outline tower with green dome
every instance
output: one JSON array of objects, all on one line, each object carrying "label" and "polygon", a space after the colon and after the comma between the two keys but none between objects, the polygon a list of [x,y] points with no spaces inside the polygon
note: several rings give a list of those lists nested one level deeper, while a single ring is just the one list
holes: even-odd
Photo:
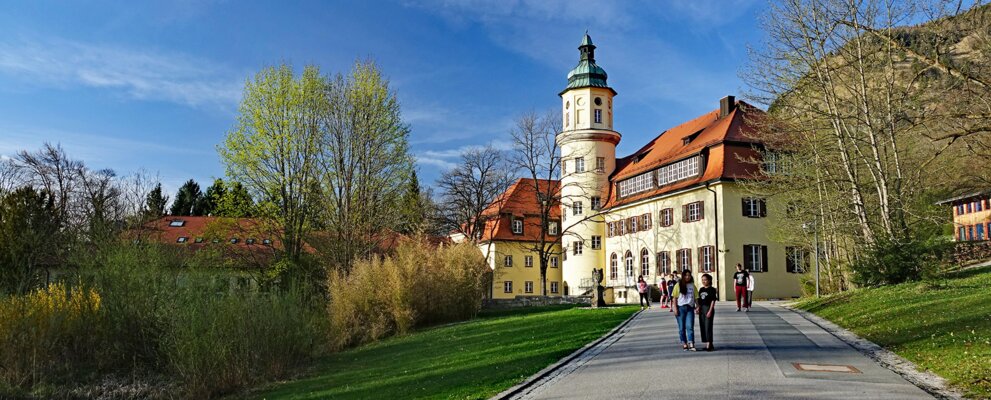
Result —
[{"label": "tower with green dome", "polygon": [[562,102],[562,128],[556,139],[561,151],[562,166],[561,183],[561,201],[563,226],[566,234],[562,237],[562,247],[566,254],[562,266],[564,291],[566,295],[581,295],[588,291],[592,284],[592,268],[605,268],[606,259],[604,254],[605,224],[599,208],[607,201],[609,193],[609,178],[616,166],[615,149],[621,138],[620,134],[613,130],[613,99],[616,93],[607,83],[608,76],[603,68],[596,64],[594,51],[596,47],[586,32],[579,47],[580,56],[578,64],[569,72],[567,85],[560,95]]}]

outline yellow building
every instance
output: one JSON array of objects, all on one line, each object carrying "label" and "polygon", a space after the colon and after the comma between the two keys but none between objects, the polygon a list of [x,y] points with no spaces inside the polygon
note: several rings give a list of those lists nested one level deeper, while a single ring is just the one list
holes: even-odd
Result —
[{"label": "yellow building", "polygon": [[[559,297],[563,295],[561,280],[560,216],[558,207],[549,207],[547,228],[542,228],[540,207],[537,203],[538,193],[555,193],[558,189],[558,181],[536,181],[532,179],[519,179],[513,184],[492,204],[483,213],[486,223],[480,235],[479,248],[486,258],[494,274],[489,299],[513,299],[519,296],[545,296],[541,283],[541,255],[546,262],[546,296]],[[540,240],[541,233],[545,237]]]},{"label": "yellow building", "polygon": [[629,156],[616,158],[616,147],[623,136],[613,129],[613,102],[616,91],[608,86],[605,70],[596,64],[591,38],[586,34],[581,42],[579,64],[568,74],[568,86],[561,92],[563,125],[556,138],[561,151],[561,181],[541,181],[540,185],[556,185],[560,210],[544,230],[539,222],[537,184],[531,179],[520,179],[487,210],[490,222],[479,246],[494,272],[492,298],[501,299],[540,294],[536,238],[543,232],[553,243],[555,256],[548,271],[548,296],[587,296],[593,286],[592,270],[602,268],[607,302],[634,303],[639,301],[635,286],[640,275],[655,286],[664,275],[690,269],[699,283],[702,273],[712,274],[722,300],[735,300],[731,277],[740,263],[755,277],[755,299],[800,297],[800,275],[809,269],[810,251],[777,243],[769,239],[767,202],[772,200],[750,196],[741,182],[775,172],[776,165],[761,160],[766,148],[753,135],[766,113],[729,95],[719,100],[718,108],[667,130]]},{"label": "yellow building", "polygon": [[772,242],[768,237],[766,200],[748,195],[739,180],[758,178],[765,171],[760,160],[764,147],[752,135],[764,112],[729,95],[719,101],[719,108],[667,130],[628,157],[616,158],[615,149],[622,135],[613,129],[613,99],[617,92],[608,86],[606,72],[595,63],[593,43],[587,33],[580,46],[580,63],[568,74],[568,85],[560,95],[564,119],[557,139],[562,151],[561,204],[565,231],[562,279],[566,295],[584,294],[592,287],[592,268],[604,268],[606,292],[614,302],[638,302],[635,285],[639,275],[655,285],[663,274],[690,269],[699,281],[702,272],[713,275],[722,299],[733,300],[731,277],[738,262],[755,276],[756,298],[788,298],[800,295],[799,276],[808,263],[808,251]]}]

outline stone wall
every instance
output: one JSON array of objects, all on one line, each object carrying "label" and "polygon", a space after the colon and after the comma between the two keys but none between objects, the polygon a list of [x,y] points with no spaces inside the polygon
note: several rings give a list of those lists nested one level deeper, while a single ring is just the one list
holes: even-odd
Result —
[{"label": "stone wall", "polygon": [[539,296],[517,296],[512,299],[488,299],[483,302],[483,308],[490,309],[503,309],[529,307],[570,304],[587,305],[591,304],[591,296],[557,296],[553,297]]}]

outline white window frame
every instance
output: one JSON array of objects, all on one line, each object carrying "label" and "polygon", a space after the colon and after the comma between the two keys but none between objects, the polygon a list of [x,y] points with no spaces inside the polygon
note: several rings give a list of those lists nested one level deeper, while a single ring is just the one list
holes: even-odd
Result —
[{"label": "white window frame", "polygon": [[522,219],[514,218],[512,221],[512,233],[515,234],[522,234],[523,232],[523,221]]},{"label": "white window frame", "polygon": [[714,272],[714,263],[713,246],[702,246],[699,250],[701,254],[700,271],[703,272]]},{"label": "white window frame", "polygon": [[605,168],[605,157],[597,157],[596,160],[596,172],[604,172]]},{"label": "white window frame", "polygon": [[585,172],[585,166],[584,157],[577,157],[574,159],[575,163],[575,172],[577,173],[581,173]]},{"label": "white window frame", "polygon": [[513,282],[511,281],[504,281],[504,293],[513,293]]},{"label": "white window frame", "polygon": [[615,252],[610,255],[610,272],[609,270],[611,280],[618,280],[618,256]]},{"label": "white window frame", "polygon": [[550,282],[550,293],[555,294],[557,294],[559,291],[559,283],[557,282]]},{"label": "white window frame", "polygon": [[577,256],[583,254],[583,249],[584,245],[583,241],[579,240],[579,241],[572,242],[573,251],[573,255]]},{"label": "white window frame", "polygon": [[[764,245],[756,244],[746,244],[744,251],[744,266],[750,272],[766,272],[763,267],[763,260],[762,256]],[[747,250],[750,249],[750,256],[748,260],[747,256]]]},{"label": "white window frame", "polygon": [[688,204],[686,208],[688,213],[687,220],[689,222],[696,222],[702,219],[702,202],[694,202]]},{"label": "white window frame", "polygon": [[666,227],[672,226],[674,222],[674,212],[673,208],[667,208],[661,210],[660,215],[661,213],[661,226]]},{"label": "white window frame", "polygon": [[662,252],[657,252],[658,274],[667,274],[672,272],[671,265],[671,261],[670,252],[666,251],[660,251]]},{"label": "white window frame", "polygon": [[691,270],[691,248],[686,248],[684,249],[679,249],[677,254],[679,263],[678,264],[679,272],[686,270]]},{"label": "white window frame", "polygon": [[641,250],[641,274],[645,277],[650,277],[650,252],[645,248]]},{"label": "white window frame", "polygon": [[594,196],[590,198],[590,204],[591,210],[600,210],[601,208],[602,203],[601,201],[601,197],[595,196]]},{"label": "white window frame", "polygon": [[625,258],[625,271],[627,279],[632,278],[635,270],[634,265],[634,257],[632,251],[627,251]]},{"label": "white window frame", "polygon": [[559,266],[559,260],[558,256],[550,256],[549,259],[549,263],[551,268],[558,268]]},{"label": "white window frame", "polygon": [[533,256],[531,255],[527,255],[525,256],[524,257],[524,261],[525,267],[533,267]]},{"label": "white window frame", "polygon": [[504,257],[504,266],[507,267],[512,267],[513,261],[512,255],[507,255],[505,256]]},{"label": "white window frame", "polygon": [[600,236],[591,236],[591,249],[595,250],[600,249],[601,249],[602,243],[602,237]]},{"label": "white window frame", "polygon": [[594,119],[595,123],[602,123],[602,110],[600,109],[594,109]]},{"label": "white window frame", "polygon": [[532,294],[534,291],[534,282],[532,281],[525,281],[524,284],[524,293],[528,294]]},{"label": "white window frame", "polygon": [[574,201],[572,205],[573,215],[582,215],[583,213],[583,202],[581,201]]}]

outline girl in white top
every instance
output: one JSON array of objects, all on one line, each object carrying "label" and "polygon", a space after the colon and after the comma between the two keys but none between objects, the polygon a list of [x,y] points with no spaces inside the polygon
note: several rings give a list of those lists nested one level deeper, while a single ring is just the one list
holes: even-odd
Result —
[{"label": "girl in white top", "polygon": [[690,270],[684,270],[678,283],[674,288],[673,296],[676,307],[674,311],[678,325],[679,333],[679,338],[682,344],[684,350],[695,351],[694,342],[694,330],[696,299],[695,301],[696,291],[693,276]]}]

